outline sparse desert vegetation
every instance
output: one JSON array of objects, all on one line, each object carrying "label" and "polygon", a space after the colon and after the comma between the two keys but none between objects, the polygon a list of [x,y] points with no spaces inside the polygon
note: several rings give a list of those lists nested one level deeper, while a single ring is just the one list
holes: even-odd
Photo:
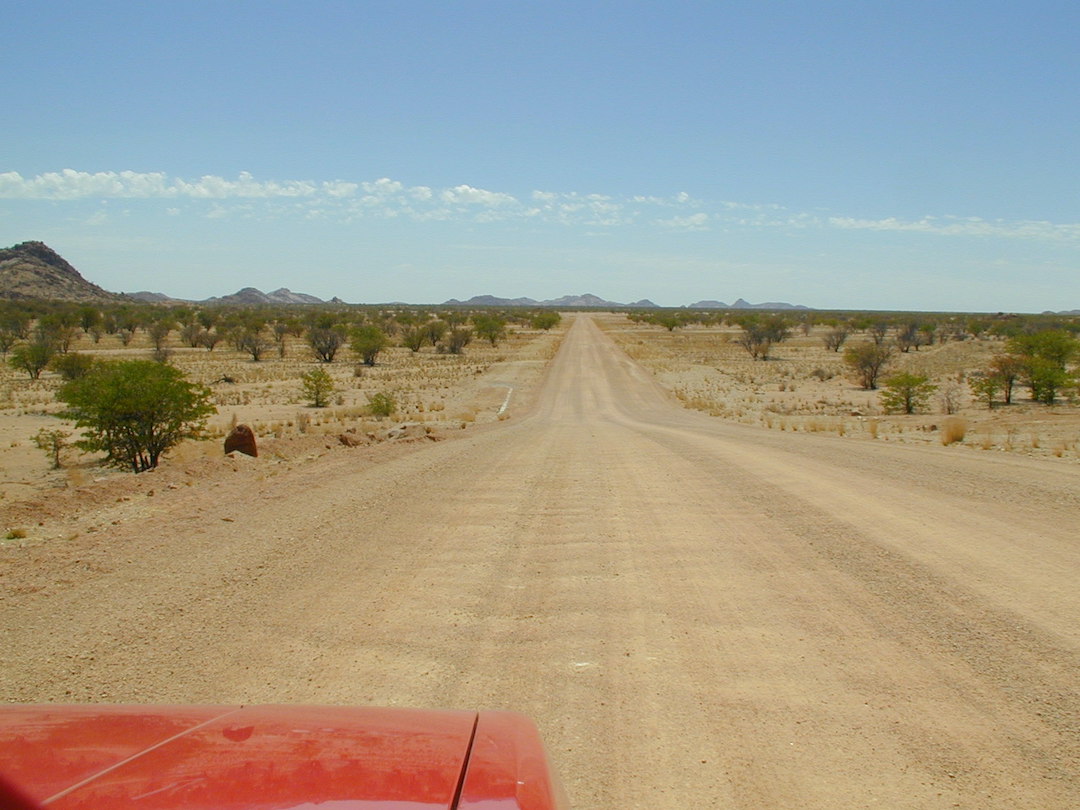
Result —
[{"label": "sparse desert vegetation", "polygon": [[[0,350],[7,362],[0,364],[0,419],[6,439],[0,453],[4,473],[0,496],[6,502],[36,497],[45,489],[78,485],[106,475],[103,453],[84,453],[89,435],[75,431],[73,421],[58,418],[65,407],[58,394],[88,388],[82,381],[91,370],[108,361],[141,361],[141,368],[161,367],[207,394],[214,411],[205,419],[204,441],[178,439],[155,451],[181,459],[222,456],[222,438],[237,424],[247,424],[280,458],[305,452],[310,443],[348,433],[351,446],[385,439],[389,419],[421,426],[425,435],[433,436],[498,419],[507,388],[489,383],[485,374],[501,364],[537,373],[553,354],[563,333],[550,323],[532,324],[537,313],[493,312],[415,308],[305,307],[243,308],[26,302],[8,302],[0,306]],[[128,458],[128,469],[143,470],[155,465]],[[483,330],[485,340],[470,341],[474,329]]]},{"label": "sparse desert vegetation", "polygon": [[685,405],[723,419],[784,431],[801,431],[894,442],[931,444],[1080,460],[1080,406],[1077,401],[1078,318],[1059,316],[801,312],[767,315],[679,312],[604,316],[599,322],[624,350],[648,369]]}]

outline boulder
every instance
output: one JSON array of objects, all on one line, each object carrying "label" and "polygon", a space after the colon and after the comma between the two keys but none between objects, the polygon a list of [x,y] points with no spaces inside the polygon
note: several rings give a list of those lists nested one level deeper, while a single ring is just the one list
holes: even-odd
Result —
[{"label": "boulder", "polygon": [[355,433],[346,432],[339,435],[338,439],[341,444],[347,447],[354,447],[359,446],[365,443],[364,439]]},{"label": "boulder", "polygon": [[244,424],[240,424],[233,428],[225,440],[224,446],[224,450],[226,454],[237,452],[253,457],[257,457],[258,455],[255,436],[251,428]]},{"label": "boulder", "polygon": [[390,429],[386,433],[386,440],[408,439],[423,438],[427,436],[427,431],[424,425],[417,423],[406,423]]}]

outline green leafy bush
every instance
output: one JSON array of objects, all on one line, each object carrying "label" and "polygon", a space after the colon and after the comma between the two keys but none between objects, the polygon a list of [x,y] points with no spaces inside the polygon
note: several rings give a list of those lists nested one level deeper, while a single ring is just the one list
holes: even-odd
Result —
[{"label": "green leafy bush", "polygon": [[320,408],[325,407],[329,404],[329,400],[335,389],[334,381],[325,369],[319,367],[301,375],[301,379],[304,396],[308,399],[311,407]]},{"label": "green leafy bush", "polygon": [[206,417],[215,411],[208,390],[185,380],[182,373],[174,367],[146,360],[97,363],[88,374],[63,385],[56,396],[69,407],[61,416],[74,420],[78,427],[83,428],[84,438],[75,444],[83,450],[106,453],[106,463],[121,467],[129,467],[136,473],[156,467],[162,453],[185,439],[200,437]]},{"label": "green leafy bush", "polygon": [[369,410],[372,415],[381,418],[390,417],[397,409],[397,403],[391,395],[383,392],[373,394],[369,398]]},{"label": "green leafy bush", "polygon": [[882,403],[887,411],[899,412],[910,414],[925,408],[930,397],[937,387],[929,382],[927,377],[906,372],[901,372],[891,376],[885,380],[881,396]]}]

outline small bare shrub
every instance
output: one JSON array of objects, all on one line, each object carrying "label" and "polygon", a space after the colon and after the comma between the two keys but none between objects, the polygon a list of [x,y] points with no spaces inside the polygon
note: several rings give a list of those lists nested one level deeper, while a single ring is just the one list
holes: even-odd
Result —
[{"label": "small bare shrub", "polygon": [[52,463],[52,469],[60,469],[62,465],[61,460],[61,454],[68,444],[67,440],[71,434],[65,430],[41,428],[33,438],[35,446],[47,453]]},{"label": "small bare shrub", "polygon": [[962,404],[963,390],[962,386],[955,382],[945,382],[940,388],[938,392],[938,399],[942,413],[950,415],[958,413]]}]

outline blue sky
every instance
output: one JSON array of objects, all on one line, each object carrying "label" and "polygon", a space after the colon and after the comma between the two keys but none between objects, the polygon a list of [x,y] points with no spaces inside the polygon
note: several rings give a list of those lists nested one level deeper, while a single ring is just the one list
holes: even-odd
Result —
[{"label": "blue sky", "polygon": [[1018,311],[1080,308],[1080,4],[1073,2],[677,2],[479,0],[427,2],[9,2],[5,3],[4,125],[0,133],[0,247],[35,238],[49,243],[91,280],[113,291],[153,290],[191,299],[226,294],[243,286],[278,287],[359,302],[434,302],[483,294],[541,299],[588,292],[622,302],[647,298],[670,307],[705,299],[783,300],[820,308]]}]

